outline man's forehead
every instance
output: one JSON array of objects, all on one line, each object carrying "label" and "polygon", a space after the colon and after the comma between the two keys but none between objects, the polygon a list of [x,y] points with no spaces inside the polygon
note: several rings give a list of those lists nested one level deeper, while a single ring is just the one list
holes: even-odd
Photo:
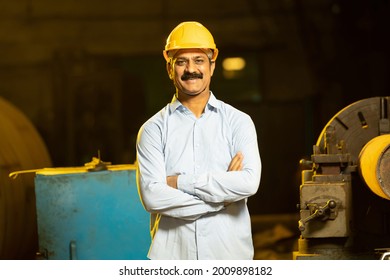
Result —
[{"label": "man's forehead", "polygon": [[208,58],[205,52],[201,49],[180,49],[182,50],[178,50],[174,55],[174,58],[183,57],[198,57],[200,56]]}]

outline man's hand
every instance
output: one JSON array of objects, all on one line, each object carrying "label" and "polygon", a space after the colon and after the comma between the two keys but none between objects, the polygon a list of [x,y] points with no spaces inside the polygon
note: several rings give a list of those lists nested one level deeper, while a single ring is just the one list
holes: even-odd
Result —
[{"label": "man's hand", "polygon": [[228,169],[228,171],[238,171],[242,170],[243,166],[243,158],[244,158],[241,152],[238,152],[233,158],[230,163]]},{"label": "man's hand", "polygon": [[168,186],[172,187],[173,188],[177,189],[177,181],[178,175],[173,175],[175,176],[167,176],[167,182]]}]

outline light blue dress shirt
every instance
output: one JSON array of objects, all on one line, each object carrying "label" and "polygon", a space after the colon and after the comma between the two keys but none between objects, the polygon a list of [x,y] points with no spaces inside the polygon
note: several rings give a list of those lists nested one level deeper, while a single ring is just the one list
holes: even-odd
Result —
[{"label": "light blue dress shirt", "polygon": [[[140,129],[137,141],[137,180],[140,196],[145,209],[151,213],[151,226],[152,242],[148,255],[149,259],[174,259],[178,260],[199,259],[212,259],[216,260],[229,259],[253,259],[254,252],[252,239],[250,215],[247,206],[247,198],[255,194],[259,188],[261,173],[261,163],[254,123],[248,115],[217,99],[211,92],[210,97],[203,114],[198,119],[174,97],[172,102],[148,120]],[[240,151],[244,154],[243,167],[241,171],[227,171],[231,159]],[[178,189],[170,188],[166,182],[166,176],[178,175]]]}]

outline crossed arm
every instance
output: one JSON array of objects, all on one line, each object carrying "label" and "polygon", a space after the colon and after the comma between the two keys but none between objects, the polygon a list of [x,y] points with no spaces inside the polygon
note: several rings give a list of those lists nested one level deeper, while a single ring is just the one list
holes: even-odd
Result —
[{"label": "crossed arm", "polygon": [[185,174],[167,176],[164,155],[161,151],[161,131],[149,126],[139,136],[137,144],[137,183],[142,201],[147,211],[187,220],[193,220],[207,213],[219,211],[231,203],[247,198],[255,193],[259,185],[261,166],[260,158],[258,152],[256,137],[253,125],[240,126],[240,131],[235,132],[235,148],[237,152],[230,161],[225,171],[196,174]]},{"label": "crossed arm", "polygon": [[[229,171],[238,171],[242,170],[243,164],[243,158],[244,158],[241,152],[238,152],[232,159],[229,165],[228,170]],[[178,175],[174,175],[176,176],[167,176],[167,185],[175,189],[177,189],[177,183]]]},{"label": "crossed arm", "polygon": [[[163,213],[169,216],[180,218],[187,220],[192,220],[196,219],[204,214],[209,212],[213,212],[221,210],[226,207],[230,204],[229,202],[215,203],[208,203],[201,200],[192,196],[177,190],[178,175],[173,176],[166,176],[167,185],[171,188],[165,189],[164,193],[167,195],[167,192],[172,194],[167,196],[170,197],[174,194],[172,202],[167,202],[167,200],[164,200],[164,204],[167,203],[167,207],[163,207],[157,201],[156,206],[152,206],[149,202],[146,206],[144,198],[142,200],[147,209],[151,212],[156,212]],[[230,163],[227,171],[238,171],[242,170],[243,166],[243,161],[244,157],[242,153],[238,152],[232,159]],[[149,201],[156,202],[161,195],[157,195]],[[172,206],[179,201],[182,201],[181,207],[177,208],[178,207]],[[141,194],[145,192],[145,190],[141,190]],[[146,198],[144,195],[140,196]],[[171,189],[172,193],[168,190]],[[162,207],[160,210],[157,209]],[[163,188],[159,190],[163,190]],[[167,199],[170,201],[171,199]],[[181,208],[185,206],[185,208]],[[179,210],[180,208],[183,210]]]}]

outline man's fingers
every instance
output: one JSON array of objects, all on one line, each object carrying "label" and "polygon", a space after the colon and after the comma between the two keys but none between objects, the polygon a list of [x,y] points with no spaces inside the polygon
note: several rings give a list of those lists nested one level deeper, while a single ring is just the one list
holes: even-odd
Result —
[{"label": "man's fingers", "polygon": [[229,167],[229,171],[235,171],[239,170],[240,166],[240,159],[238,157],[234,157],[232,160],[232,162],[231,162]]},{"label": "man's fingers", "polygon": [[177,190],[177,178],[178,176],[176,175],[174,176],[167,176],[167,185],[173,188],[176,188]]},{"label": "man's fingers", "polygon": [[238,152],[233,158],[230,163],[229,166],[228,171],[237,171],[242,170],[242,168],[243,156],[241,152]]}]

